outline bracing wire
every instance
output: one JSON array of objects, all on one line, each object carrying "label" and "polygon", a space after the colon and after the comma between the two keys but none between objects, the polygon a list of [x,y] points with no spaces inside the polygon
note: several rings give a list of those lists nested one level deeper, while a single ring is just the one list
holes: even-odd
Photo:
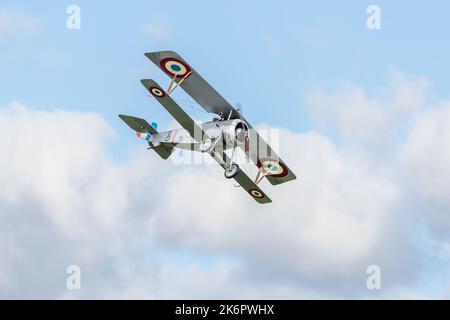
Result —
[{"label": "bracing wire", "polygon": [[200,119],[204,118],[206,114],[209,114],[209,112],[208,112],[202,108],[201,108],[196,104],[194,102],[182,99],[176,98],[173,99],[182,106],[183,106],[190,109],[190,111],[194,114],[195,118]]}]

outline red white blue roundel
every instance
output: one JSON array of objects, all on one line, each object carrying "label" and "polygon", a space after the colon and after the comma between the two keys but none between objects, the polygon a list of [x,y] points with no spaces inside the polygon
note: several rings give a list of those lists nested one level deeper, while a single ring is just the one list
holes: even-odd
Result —
[{"label": "red white blue roundel", "polygon": [[248,191],[253,197],[258,198],[264,198],[264,194],[260,191],[256,189],[251,189]]},{"label": "red white blue roundel", "polygon": [[273,159],[269,158],[265,158],[258,161],[258,166],[263,169],[266,174],[277,178],[286,176],[288,174],[288,170],[287,168],[281,161],[277,161]]},{"label": "red white blue roundel", "polygon": [[173,77],[175,76],[178,78],[182,78],[186,76],[187,74],[191,72],[190,68],[186,63],[175,58],[166,58],[161,60],[160,65],[163,71],[165,71],[168,75]]},{"label": "red white blue roundel", "polygon": [[150,133],[142,132],[136,132],[137,137],[138,137],[147,141],[150,141],[151,137],[151,134]]},{"label": "red white blue roundel", "polygon": [[160,98],[165,96],[165,94],[163,90],[158,87],[152,86],[154,87],[150,87],[149,90],[151,93],[153,95],[157,97],[161,97]]}]

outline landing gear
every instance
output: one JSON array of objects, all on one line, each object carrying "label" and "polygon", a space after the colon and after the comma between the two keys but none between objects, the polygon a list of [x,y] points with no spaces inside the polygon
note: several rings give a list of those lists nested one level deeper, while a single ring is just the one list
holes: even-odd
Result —
[{"label": "landing gear", "polygon": [[235,151],[236,149],[236,145],[234,145],[229,165],[227,166],[225,170],[224,175],[227,179],[231,179],[232,178],[238,173],[239,169],[239,165],[234,162]]},{"label": "landing gear", "polygon": [[239,165],[235,163],[232,163],[226,170],[225,168],[224,174],[225,178],[230,179],[234,177],[239,171]]}]

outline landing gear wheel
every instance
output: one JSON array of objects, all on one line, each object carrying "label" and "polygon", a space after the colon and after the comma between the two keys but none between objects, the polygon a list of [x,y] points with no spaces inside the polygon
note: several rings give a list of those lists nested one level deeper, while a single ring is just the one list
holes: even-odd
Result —
[{"label": "landing gear wheel", "polygon": [[238,172],[239,171],[239,167],[238,164],[233,163],[230,167],[225,170],[224,174],[225,178],[230,179],[234,177]]}]

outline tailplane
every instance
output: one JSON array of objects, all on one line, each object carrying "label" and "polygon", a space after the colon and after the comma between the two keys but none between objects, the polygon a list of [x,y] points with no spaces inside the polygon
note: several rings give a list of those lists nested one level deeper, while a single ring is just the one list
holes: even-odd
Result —
[{"label": "tailplane", "polygon": [[166,159],[171,155],[174,149],[172,145],[167,144],[155,143],[151,142],[151,136],[158,133],[157,128],[157,124],[153,122],[150,125],[146,120],[132,116],[124,115],[120,114],[119,116],[129,127],[135,131],[137,136],[147,141],[150,148],[154,150],[161,158]]}]

